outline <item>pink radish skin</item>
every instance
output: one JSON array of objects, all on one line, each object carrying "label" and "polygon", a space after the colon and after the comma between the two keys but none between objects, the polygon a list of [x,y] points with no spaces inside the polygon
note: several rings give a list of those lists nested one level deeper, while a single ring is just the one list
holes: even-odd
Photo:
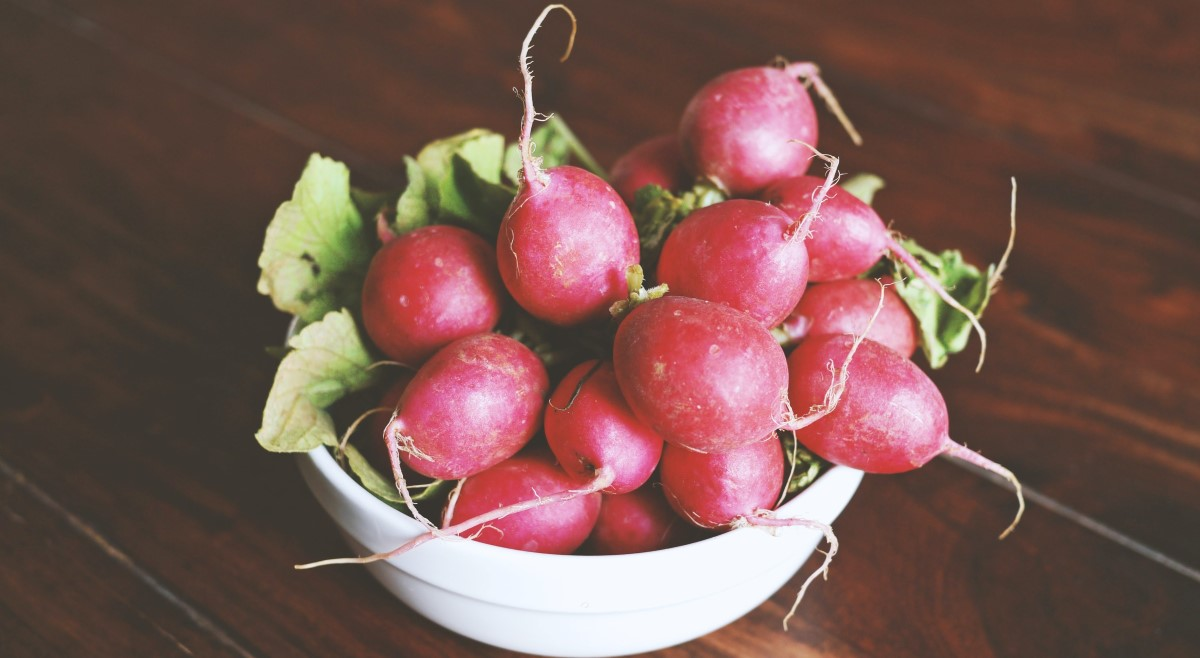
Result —
[{"label": "pink radish skin", "polygon": [[523,167],[523,181],[501,224],[496,247],[497,260],[503,282],[518,304],[537,318],[564,327],[608,318],[608,307],[627,296],[626,269],[639,261],[639,240],[634,222],[621,196],[599,177],[573,165],[541,170],[531,151],[532,124],[535,117],[528,54],[532,38],[549,12],[558,7],[572,16],[571,45],[574,40],[574,15],[562,4],[545,7],[525,38],[520,56],[520,66],[524,79],[524,112],[519,143]]},{"label": "pink radish skin", "polygon": [[660,477],[665,497],[672,508],[681,516],[702,528],[728,528],[738,519],[751,516],[760,510],[769,510],[774,507],[782,488],[785,470],[782,444],[772,432],[760,440],[724,452],[703,454],[668,444],[663,454]]},{"label": "pink radish skin", "polygon": [[603,490],[605,494],[622,494],[641,487],[653,474],[662,452],[663,444],[661,437],[637,418],[621,395],[611,363],[592,360],[578,365],[565,376],[552,395],[545,414],[544,427],[547,441],[562,468],[579,481],[592,481],[600,467],[608,465],[616,477],[611,485]]},{"label": "pink radish skin", "polygon": [[663,246],[657,268],[657,280],[668,285],[671,293],[721,303],[746,313],[767,327],[774,327],[784,320],[803,296],[808,279],[809,257],[803,237],[797,234],[798,223],[779,209],[758,201],[738,199],[721,202],[692,212],[670,234]]},{"label": "pink radish skin", "polygon": [[462,228],[438,225],[420,228],[395,238],[382,247],[373,258],[363,285],[362,300],[363,325],[375,345],[390,358],[415,367],[439,349],[456,339],[491,330],[499,321],[505,297],[492,249],[482,238]]},{"label": "pink radish skin", "polygon": [[[837,407],[826,416],[797,431],[797,439],[810,450],[829,461],[872,473],[899,473],[919,468],[939,454],[948,454],[1002,476],[1014,485],[1020,502],[1017,516],[1000,537],[1006,536],[1019,521],[1024,509],[1024,501],[1019,481],[1009,470],[951,440],[948,429],[949,419],[944,399],[932,381],[913,363],[894,351],[869,339],[859,345],[858,352],[849,367],[845,389]],[[789,395],[794,406],[800,408],[821,401],[828,379],[827,363],[840,363],[851,345],[851,338],[843,336],[815,336],[805,341],[788,357],[790,374]]]},{"label": "pink radish skin", "polygon": [[385,430],[386,438],[397,441],[403,463],[421,474],[434,478],[452,480],[474,475],[515,454],[540,428],[543,408],[549,387],[547,373],[541,361],[531,350],[512,338],[496,334],[478,334],[452,343],[435,354],[416,374],[401,398],[394,417]]},{"label": "pink radish skin", "polygon": [[797,141],[816,147],[818,132],[815,110],[802,80],[812,83],[857,144],[861,139],[820,77],[817,67],[810,63],[793,63],[783,68],[771,67],[745,68],[722,74],[705,85],[692,97],[684,111],[678,133],[685,163],[692,174],[709,180],[735,198],[752,196],[775,181],[805,172],[812,154],[796,149],[793,143]]},{"label": "pink radish skin", "polygon": [[634,205],[637,191],[647,185],[654,184],[670,191],[677,191],[689,186],[691,178],[683,162],[677,136],[672,133],[652,138],[637,145],[620,157],[612,166],[609,177],[611,184],[631,209]]},{"label": "pink radish skin", "polygon": [[[470,537],[478,542],[525,551],[555,554],[570,554],[580,547],[595,527],[601,506],[601,494],[594,492],[571,499],[519,512],[491,521]],[[519,502],[538,498],[542,494],[569,489],[574,480],[554,464],[552,457],[541,450],[515,456],[466,480],[462,485],[453,515],[444,519],[443,525],[451,526],[460,520],[478,516],[487,512]]]},{"label": "pink radish skin", "polygon": [[664,440],[700,452],[722,451],[760,440],[784,423],[786,412],[787,365],[785,355],[768,330],[751,316],[718,303],[682,297],[668,296],[637,306],[620,325],[615,338],[613,358],[616,377],[621,391],[638,418],[659,433]]},{"label": "pink radish skin", "polygon": [[[888,231],[879,216],[871,207],[840,187],[834,186],[823,202],[820,220],[807,241],[810,261],[809,280],[814,283],[859,277],[877,263],[888,250]],[[815,176],[798,176],[781,180],[768,187],[759,198],[777,207],[793,218],[801,218],[812,209],[814,199],[826,179]]]},{"label": "pink radish skin", "polygon": [[879,283],[868,279],[851,279],[812,285],[779,329],[794,343],[811,336],[857,334],[867,325],[878,307],[879,312],[865,336],[907,357],[911,357],[917,346],[917,331],[915,319],[905,303],[890,287],[883,292],[883,307],[879,306]]},{"label": "pink radish skin", "polygon": [[628,493],[616,495],[604,494],[598,522],[583,548],[583,552],[600,555],[614,555],[647,552],[681,545],[702,536],[699,529],[688,523],[673,511],[657,485],[647,485]]},{"label": "pink radish skin", "polygon": [[555,325],[569,326],[606,319],[610,305],[627,296],[626,269],[639,261],[639,241],[630,212],[618,194],[600,178],[582,169],[570,166],[561,166],[542,172],[543,182],[525,183],[511,205],[501,225],[496,249],[497,261],[503,282],[515,300],[532,315]]},{"label": "pink radish skin", "polygon": [[799,150],[789,141],[798,140],[816,147],[818,135],[815,109],[803,85],[782,69],[770,67],[756,67],[736,70],[720,75],[702,87],[692,98],[684,110],[679,130],[679,137],[685,162],[692,173],[708,179],[734,197],[751,196],[776,180],[807,170],[811,154]]}]

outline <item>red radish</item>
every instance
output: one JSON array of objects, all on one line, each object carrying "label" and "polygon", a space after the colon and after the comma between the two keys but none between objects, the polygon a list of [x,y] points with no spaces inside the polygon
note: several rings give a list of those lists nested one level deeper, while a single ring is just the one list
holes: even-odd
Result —
[{"label": "red radish", "polygon": [[810,280],[814,282],[856,277],[866,272],[889,251],[907,266],[948,305],[965,315],[980,338],[981,348],[977,371],[982,368],[987,346],[986,334],[976,315],[951,296],[895,238],[872,208],[836,185],[826,193],[820,191],[825,180],[810,176],[800,176],[778,181],[762,193],[761,198],[796,218],[811,215],[814,207],[820,207],[821,223],[807,242],[810,260]]},{"label": "red radish", "polygon": [[388,242],[374,256],[363,284],[362,299],[363,324],[372,341],[388,357],[416,367],[437,350],[456,339],[492,330],[500,319],[504,294],[492,250],[482,238],[462,228],[445,225],[435,225],[417,229]]},{"label": "red radish", "polygon": [[[530,137],[535,114],[532,98],[532,79],[527,58],[531,40],[547,14],[556,7],[571,12],[561,5],[550,5],[540,15],[524,40],[520,62],[525,82],[522,132],[519,142],[523,165],[523,181],[501,224],[496,249],[498,265],[505,285],[516,301],[531,314],[555,325],[568,326],[607,318],[608,306],[626,297],[625,268],[639,261],[639,241],[632,215],[616,191],[596,175],[577,167],[562,166],[543,171],[531,152]],[[572,42],[574,38],[574,17],[572,13]]]},{"label": "red radish", "polygon": [[760,201],[734,199],[693,211],[669,235],[662,248],[657,267],[657,280],[668,285],[671,293],[721,303],[746,313],[768,328],[781,323],[802,297],[808,280],[809,260],[804,241],[789,230],[795,222],[785,213]]},{"label": "red radish", "polygon": [[[949,439],[948,414],[944,400],[934,383],[912,362],[890,349],[870,340],[864,340],[853,362],[848,365],[845,387],[838,406],[824,417],[797,431],[797,439],[811,451],[829,461],[873,473],[896,473],[917,469],[939,454],[947,454],[1002,476],[1014,485],[1019,501],[1018,513],[1010,526],[1001,535],[1002,539],[1015,527],[1025,510],[1021,484],[1009,470]],[[790,374],[789,394],[793,405],[799,408],[823,399],[827,377],[826,363],[843,361],[853,342],[846,336],[814,336],[802,342],[788,359]]]},{"label": "red radish", "polygon": [[700,528],[729,528],[737,519],[753,515],[756,511],[772,509],[778,500],[785,476],[784,455],[781,443],[773,431],[759,440],[724,452],[700,453],[670,445],[664,451],[660,477],[666,500],[676,512]]},{"label": "red radish", "polygon": [[657,485],[649,484],[633,491],[623,494],[604,494],[598,521],[584,547],[584,551],[591,554],[608,555],[627,554],[645,552],[681,545],[700,532],[672,510],[663,494]]},{"label": "red radish", "polygon": [[615,374],[622,393],[637,417],[659,433],[665,441],[699,452],[722,451],[760,440],[778,428],[799,428],[825,413],[837,403],[838,387],[831,386],[825,403],[797,419],[788,405],[786,356],[769,331],[750,316],[721,304],[690,298],[668,296],[643,303],[632,310],[617,329],[613,355]]},{"label": "red radish", "polygon": [[866,335],[868,339],[881,343],[906,357],[911,357],[917,346],[916,321],[906,304],[890,286],[883,292],[883,304],[879,304],[880,292],[878,283],[868,279],[849,279],[812,285],[779,329],[793,344],[809,336],[855,334],[863,330],[877,310],[879,311]]},{"label": "red radish", "polygon": [[[601,508],[601,493],[595,492],[511,514],[489,522],[470,537],[476,541],[526,551],[556,554],[572,553],[586,540],[596,523]],[[443,527],[452,527],[457,519],[475,517],[522,501],[535,500],[542,494],[568,489],[572,486],[572,478],[555,465],[550,455],[541,450],[527,454],[522,453],[468,479],[463,483],[454,510],[444,517]]]},{"label": "red radish", "polygon": [[[541,361],[531,350],[512,338],[496,334],[478,334],[452,343],[438,352],[420,368],[405,391],[385,432],[393,453],[414,470],[429,477],[452,480],[476,474],[515,454],[540,428],[543,408],[549,386],[547,373]],[[393,454],[393,467],[398,465]]]},{"label": "red radish", "polygon": [[704,454],[690,451],[669,444],[664,451],[661,472],[662,485],[669,504],[682,516],[700,527],[721,528],[801,526],[821,530],[830,546],[821,566],[806,579],[783,623],[785,629],[811,582],[820,574],[828,572],[828,567],[838,549],[838,541],[831,528],[826,524],[806,519],[776,517],[772,512],[785,481],[783,448],[778,438],[774,432],[760,440],[725,452]]},{"label": "red radish", "polygon": [[611,363],[592,360],[578,365],[567,374],[552,394],[545,415],[544,425],[547,441],[562,468],[579,480],[593,480],[599,467],[609,466],[615,474],[614,482],[603,491],[607,494],[622,494],[641,487],[652,475],[661,456],[663,441],[657,434],[638,419],[621,395]]},{"label": "red radish", "polygon": [[735,70],[719,76],[702,87],[692,98],[684,111],[679,130],[679,137],[685,162],[692,173],[708,179],[732,196],[751,196],[777,180],[804,172],[808,166],[810,154],[796,149],[790,142],[800,141],[816,147],[818,134],[816,114],[804,83],[811,82],[850,133],[856,144],[862,142],[820,77],[817,67],[810,63],[796,63],[781,67],[757,67]]},{"label": "red radish", "polygon": [[657,279],[676,294],[722,303],[747,313],[769,328],[781,323],[801,299],[808,281],[809,259],[805,241],[813,222],[819,215],[821,197],[834,183],[838,175],[838,159],[808,148],[830,164],[824,186],[810,211],[793,220],[787,213],[762,202],[740,199],[726,201],[693,211],[671,233],[664,244],[658,261]]},{"label": "red radish", "polygon": [[684,165],[677,137],[673,133],[652,138],[637,145],[619,158],[613,165],[609,173],[610,183],[625,201],[629,207],[633,208],[637,191],[647,185],[654,184],[670,191],[677,191],[689,186],[692,179]]}]

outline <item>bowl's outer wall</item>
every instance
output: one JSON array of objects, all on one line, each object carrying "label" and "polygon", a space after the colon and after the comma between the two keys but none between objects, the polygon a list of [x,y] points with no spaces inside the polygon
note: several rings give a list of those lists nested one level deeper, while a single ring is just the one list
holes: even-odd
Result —
[{"label": "bowl's outer wall", "polygon": [[[368,565],[373,576],[414,610],[453,631],[502,648],[545,655],[576,656],[622,655],[672,646],[715,630],[754,609],[786,583],[811,554],[822,537],[816,530],[784,527],[773,534],[757,528],[744,528],[681,547],[641,554],[613,556],[559,556],[523,552],[462,540],[433,542],[393,560]],[[423,532],[419,523],[371,495],[346,474],[324,448],[299,456],[301,472],[320,503],[340,527],[356,554],[388,551]],[[862,472],[837,466],[777,511],[779,515],[832,523],[852,497],[862,479]]]}]

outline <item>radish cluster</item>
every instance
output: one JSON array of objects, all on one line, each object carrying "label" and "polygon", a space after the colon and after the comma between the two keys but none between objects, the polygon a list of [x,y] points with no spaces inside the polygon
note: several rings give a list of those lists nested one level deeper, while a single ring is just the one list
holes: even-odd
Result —
[{"label": "radish cluster", "polygon": [[[428,533],[386,554],[313,563],[363,562],[394,556],[451,535],[525,551],[611,553],[655,550],[744,526],[800,525],[820,529],[831,543],[822,572],[838,546],[830,528],[808,520],[775,518],[797,458],[782,447],[788,434],[822,460],[880,474],[916,469],[940,453],[967,460],[1018,482],[1007,470],[949,440],[946,404],[929,378],[909,360],[918,343],[913,315],[894,292],[863,276],[887,254],[902,251],[870,207],[837,186],[838,160],[817,152],[817,114],[807,92],[813,86],[849,128],[813,64],[784,64],[731,71],[702,87],[683,111],[679,131],[638,145],[614,165],[610,180],[572,165],[543,168],[533,153],[534,108],[528,54],[532,36],[556,4],[542,12],[525,40],[519,59],[524,80],[518,187],[493,237],[445,224],[416,227],[381,246],[366,272],[361,297],[361,324],[376,349],[405,370],[391,382],[357,442],[380,470],[389,471],[412,514],[428,527]],[[640,266],[646,246],[635,216],[646,186],[681,194],[697,183],[714,187],[729,199],[690,212],[669,231],[646,282]],[[443,497],[416,504],[409,493],[412,474],[457,484]],[[826,176],[804,175],[814,155],[828,164]]]}]

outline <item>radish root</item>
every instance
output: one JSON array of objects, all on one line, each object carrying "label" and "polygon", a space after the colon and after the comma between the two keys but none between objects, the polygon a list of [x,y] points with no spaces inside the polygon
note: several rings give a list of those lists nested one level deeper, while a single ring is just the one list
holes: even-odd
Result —
[{"label": "radish root", "polygon": [[818,65],[811,62],[796,62],[783,67],[785,72],[801,79],[806,86],[811,85],[825,103],[827,108],[838,120],[856,146],[861,146],[863,142],[862,138],[844,111],[830,88],[823,82]]},{"label": "radish root", "polygon": [[1002,276],[1007,267],[1008,260],[1014,247],[1016,230],[1016,216],[1017,182],[1014,176],[1011,180],[1010,223],[1010,232],[1009,239],[1004,252],[994,271],[988,281],[988,298],[995,293],[1002,279]]},{"label": "radish root", "polygon": [[829,551],[823,552],[824,558],[822,565],[807,577],[800,589],[791,607],[782,622],[784,630],[788,630],[788,623],[795,614],[810,584],[820,575],[827,579],[829,567],[834,557],[838,551],[839,543],[830,525],[813,520],[796,518],[778,518],[768,511],[763,510],[742,521],[747,525],[765,527],[804,527],[821,531],[826,541],[829,545]]},{"label": "radish root", "polygon": [[[421,514],[412,498],[403,474],[402,465],[400,458],[400,434],[398,430],[391,430],[390,423],[386,433],[386,442],[391,466],[396,487],[414,519],[429,528],[437,528],[430,520]],[[410,444],[412,438],[404,437]],[[393,420],[395,417],[395,412],[393,412]]]},{"label": "radish root", "polygon": [[840,159],[835,156],[824,154],[811,145],[799,140],[791,140],[794,142],[803,145],[813,152],[814,157],[824,160],[827,164],[827,176],[822,186],[813,192],[813,203],[809,210],[798,220],[789,226],[787,233],[789,240],[798,237],[803,240],[811,236],[811,227],[819,215],[820,207],[827,198],[831,188],[840,177],[839,169]]},{"label": "radish root", "polygon": [[880,288],[880,298],[876,308],[863,330],[855,336],[851,346],[840,368],[830,363],[829,367],[833,375],[833,380],[826,392],[822,404],[812,407],[804,417],[796,417],[785,394],[784,400],[785,410],[785,420],[778,428],[793,432],[808,426],[834,411],[845,389],[848,378],[850,364],[857,350],[876,320],[884,305],[886,285],[878,281]]},{"label": "radish root", "polygon": [[999,539],[1004,539],[1013,531],[1021,519],[1025,510],[1025,504],[1022,486],[1020,482],[1013,473],[1001,465],[966,447],[951,440],[947,437],[943,454],[957,458],[1002,477],[1012,484],[1018,499],[1019,506],[1016,516],[1008,527],[999,535]]},{"label": "radish root", "polygon": [[354,558],[335,558],[294,566],[299,570],[338,564],[364,564],[400,556],[436,538],[460,537],[463,533],[508,516],[546,505],[567,501],[582,496],[602,491],[612,485],[616,475],[612,469],[605,467],[596,470],[596,476],[586,487],[579,489],[571,489],[544,496],[537,496],[533,499],[496,509],[459,523],[441,529],[434,527],[427,532],[410,540],[392,551]]},{"label": "radish root", "polygon": [[394,413],[394,408],[390,407],[378,407],[368,410],[357,417],[348,427],[340,439],[337,448],[337,452],[340,457],[344,452],[348,443],[350,438],[364,420],[377,413],[391,412]]},{"label": "radish root", "polygon": [[533,37],[540,28],[547,15],[555,9],[562,9],[571,19],[571,31],[566,49],[560,61],[566,61],[573,49],[577,28],[577,23],[574,13],[563,4],[553,4],[544,8],[525,37],[520,54],[519,64],[524,83],[524,92],[521,94],[524,106],[519,144],[522,158],[524,182],[534,191],[545,185],[546,181],[540,168],[540,158],[535,159],[532,155],[532,143],[531,136],[533,123],[538,117],[533,105],[532,86],[533,77],[530,65],[532,60],[529,55]]}]

